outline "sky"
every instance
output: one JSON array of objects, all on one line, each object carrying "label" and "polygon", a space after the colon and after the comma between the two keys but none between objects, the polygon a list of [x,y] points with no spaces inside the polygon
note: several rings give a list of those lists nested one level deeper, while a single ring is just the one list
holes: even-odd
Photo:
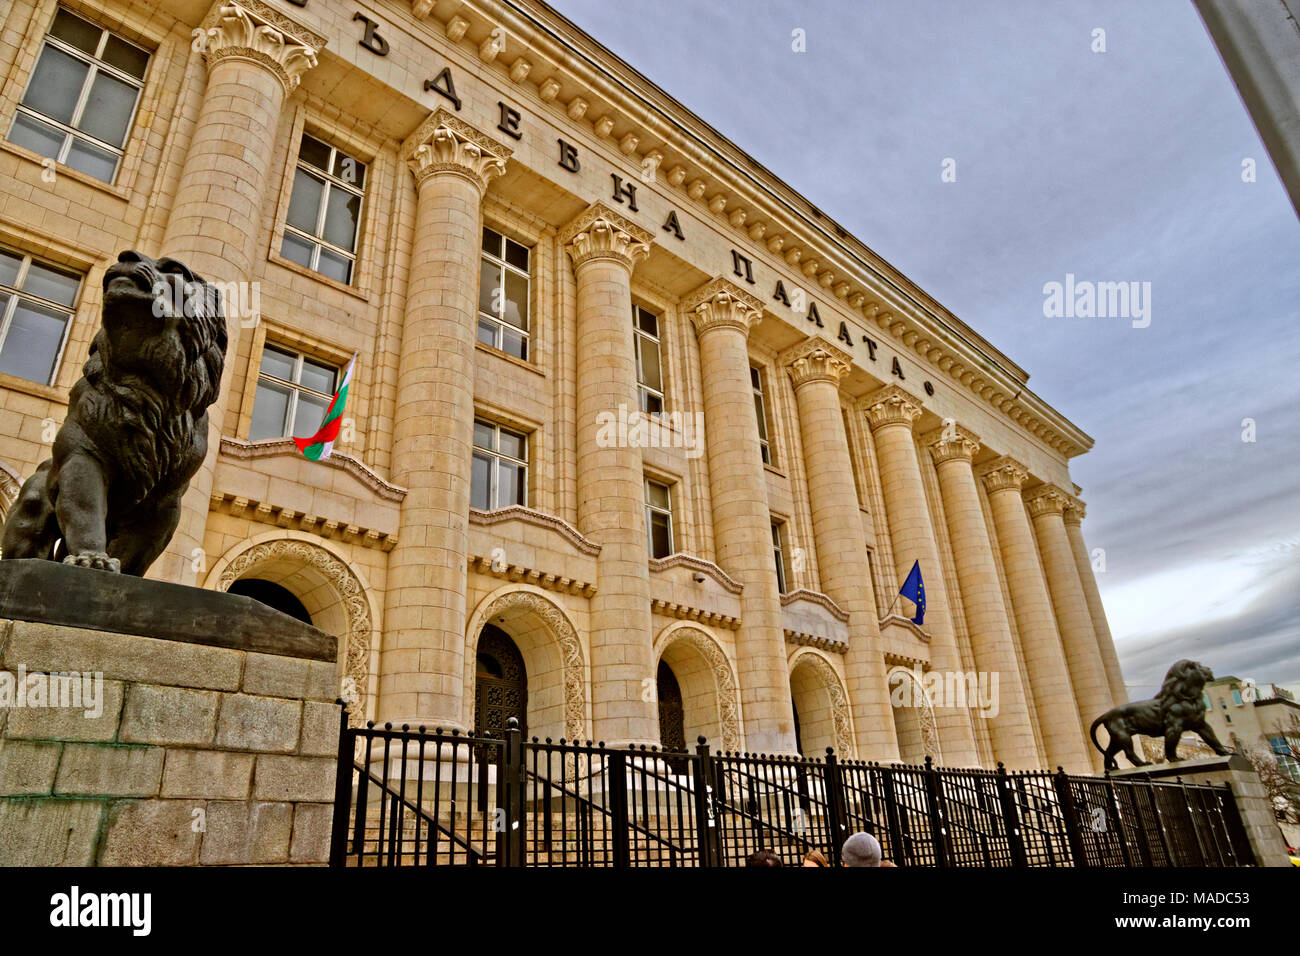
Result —
[{"label": "sky", "polygon": [[[1153,694],[1169,664],[1185,656],[1258,683],[1300,683],[1300,223],[1239,97],[1190,0],[1053,4],[1010,0],[855,0],[550,0],[554,7],[793,187],[1029,372],[1029,388],[1096,439],[1095,448],[1070,464],[1089,511],[1083,529],[1090,548],[1105,551],[1098,582],[1132,699]],[[1044,286],[1075,281],[1136,282],[1149,291],[1149,324],[1126,317],[1047,317]]]}]

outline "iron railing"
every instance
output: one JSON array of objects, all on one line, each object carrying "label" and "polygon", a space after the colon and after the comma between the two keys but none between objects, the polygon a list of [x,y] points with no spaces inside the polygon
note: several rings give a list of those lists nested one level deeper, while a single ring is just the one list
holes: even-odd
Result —
[{"label": "iron railing", "polygon": [[839,759],[829,748],[824,759],[712,752],[702,737],[693,753],[523,737],[513,720],[501,738],[386,725],[349,728],[343,711],[330,861],[332,866],[528,866],[532,867],[743,866],[753,851],[769,849],[794,866],[815,849],[836,866],[846,837],[861,830],[877,836],[886,858],[900,866],[989,867],[1245,866],[1255,863],[1230,787],[1042,772],[944,768]]}]

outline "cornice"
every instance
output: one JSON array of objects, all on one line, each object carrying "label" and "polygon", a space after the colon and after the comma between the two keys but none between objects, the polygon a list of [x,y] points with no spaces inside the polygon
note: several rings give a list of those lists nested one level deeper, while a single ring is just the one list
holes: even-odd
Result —
[{"label": "cornice", "polygon": [[807,589],[799,588],[781,595],[781,603],[784,608],[799,603],[810,603],[821,607],[842,623],[849,623],[849,614],[825,594]]},{"label": "cornice", "polygon": [[698,337],[713,329],[728,328],[736,330],[747,336],[752,327],[762,320],[762,301],[728,279],[719,277],[712,279],[683,298],[680,304],[681,312],[691,320]]},{"label": "cornice", "polygon": [[649,558],[649,567],[652,572],[658,572],[680,567],[701,573],[712,578],[731,594],[740,595],[743,591],[743,585],[732,578],[715,563],[687,553],[678,552],[663,558]]},{"label": "cornice", "polygon": [[[385,501],[400,502],[406,497],[407,489],[390,483],[385,480],[358,459],[346,453],[336,451],[328,458],[315,464],[347,472]],[[218,456],[240,461],[246,461],[275,457],[289,457],[300,458],[301,454],[291,438],[251,442],[222,436]]]},{"label": "cornice", "polygon": [[592,204],[558,231],[557,238],[573,260],[575,270],[584,263],[596,259],[608,259],[622,264],[630,271],[636,263],[648,255],[654,235],[603,203]]},{"label": "cornice", "polygon": [[365,527],[327,516],[301,512],[269,502],[218,492],[210,495],[210,510],[277,527],[297,530],[313,534],[325,539],[334,540],[389,552],[397,545],[398,535],[394,532]]},{"label": "cornice", "polygon": [[910,631],[923,642],[929,643],[931,639],[930,634],[915,623],[909,618],[896,614],[889,614],[879,619],[878,626],[883,629],[888,626],[898,626]]},{"label": "cornice", "polygon": [[[589,127],[622,161],[650,170],[698,211],[777,268],[789,267],[829,293],[828,298],[880,328],[900,351],[909,351],[1067,459],[1091,448],[1092,439],[1026,388],[1026,373],[892,266],[706,124],[551,8],[533,0],[474,0],[447,14],[443,27],[449,40],[477,51],[479,61],[497,64],[509,82],[531,89],[543,107]],[[434,11],[428,0],[414,0],[413,11],[418,18]],[[503,28],[505,42],[491,38],[495,28]]]},{"label": "cornice", "polygon": [[486,512],[472,507],[469,512],[470,523],[482,527],[489,527],[503,522],[516,521],[557,533],[582,554],[597,556],[601,550],[601,545],[583,536],[577,529],[559,517],[519,505],[514,505]]},{"label": "cornice", "polygon": [[846,352],[818,336],[810,337],[786,350],[777,357],[778,364],[786,367],[796,391],[804,385],[814,382],[825,381],[837,387],[841,379],[852,367],[852,357]]},{"label": "cornice", "polygon": [[688,620],[704,625],[732,630],[738,630],[742,624],[740,618],[703,609],[688,605],[676,603],[655,598],[651,600],[651,612],[682,620]]},{"label": "cornice", "polygon": [[551,591],[589,598],[595,595],[598,589],[595,583],[504,561],[493,556],[470,553],[467,557],[467,567],[472,571],[516,583],[525,583]]},{"label": "cornice", "polygon": [[788,629],[784,629],[784,639],[786,644],[793,646],[808,646],[832,653],[843,655],[849,650],[847,641],[831,637],[809,634]]}]

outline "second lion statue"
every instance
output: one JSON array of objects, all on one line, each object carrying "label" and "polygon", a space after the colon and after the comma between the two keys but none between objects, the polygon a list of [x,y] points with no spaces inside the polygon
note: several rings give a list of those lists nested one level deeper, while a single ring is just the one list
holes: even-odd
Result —
[{"label": "second lion statue", "polygon": [[[1134,767],[1148,764],[1137,756],[1132,737],[1139,734],[1164,739],[1166,759],[1173,763],[1180,759],[1177,755],[1178,742],[1185,731],[1196,732],[1219,756],[1231,753],[1219,740],[1206,721],[1205,684],[1214,679],[1212,671],[1201,663],[1185,659],[1175,663],[1166,674],[1160,692],[1152,699],[1128,703],[1111,709],[1095,719],[1088,731],[1093,743],[1103,754],[1105,771],[1118,769],[1116,754],[1122,750]],[[1110,737],[1104,749],[1097,739],[1096,730],[1104,725]]]},{"label": "second lion statue", "polygon": [[55,438],[52,454],[23,485],[3,529],[3,558],[45,558],[85,567],[143,576],[166,547],[178,525],[182,498],[207,453],[208,409],[219,393],[227,344],[227,324],[217,290],[175,259],[155,259],[127,250],[104,273],[101,327],[93,340],[81,377],[71,390],[67,415]]}]

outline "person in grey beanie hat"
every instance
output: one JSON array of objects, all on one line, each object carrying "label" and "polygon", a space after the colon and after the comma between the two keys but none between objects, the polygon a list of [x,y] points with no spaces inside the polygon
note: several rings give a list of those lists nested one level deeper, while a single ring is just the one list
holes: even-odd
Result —
[{"label": "person in grey beanie hat", "polygon": [[858,832],[849,837],[842,849],[842,859],[845,867],[888,867],[894,865],[882,859],[882,851],[879,841],[869,833],[863,832]]}]

